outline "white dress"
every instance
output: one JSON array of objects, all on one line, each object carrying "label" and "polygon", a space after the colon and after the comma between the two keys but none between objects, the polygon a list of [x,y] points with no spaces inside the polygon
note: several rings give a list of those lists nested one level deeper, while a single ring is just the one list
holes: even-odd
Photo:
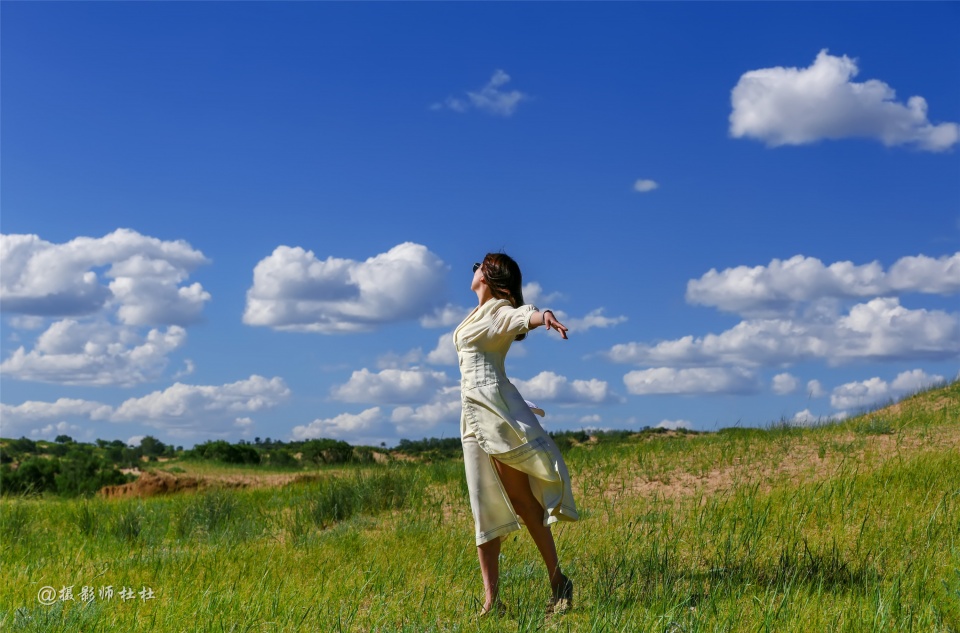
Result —
[{"label": "white dress", "polygon": [[514,309],[507,300],[491,299],[474,310],[455,330],[454,337],[460,364],[462,403],[461,430],[468,486],[476,528],[477,545],[498,538],[520,528],[521,522],[513,508],[492,463],[493,458],[527,474],[532,492],[544,509],[544,526],[561,520],[576,521],[579,517],[573,497],[569,474],[560,452],[516,388],[507,378],[504,368],[505,356],[516,336],[529,330],[531,316],[537,309],[529,304]]}]

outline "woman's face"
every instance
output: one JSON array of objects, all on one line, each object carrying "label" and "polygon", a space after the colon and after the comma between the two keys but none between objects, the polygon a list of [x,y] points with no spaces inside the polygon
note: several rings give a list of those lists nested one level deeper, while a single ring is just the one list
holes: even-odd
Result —
[{"label": "woman's face", "polygon": [[479,290],[482,284],[484,278],[483,276],[482,267],[475,265],[475,268],[472,280],[471,286],[471,290],[475,292]]}]

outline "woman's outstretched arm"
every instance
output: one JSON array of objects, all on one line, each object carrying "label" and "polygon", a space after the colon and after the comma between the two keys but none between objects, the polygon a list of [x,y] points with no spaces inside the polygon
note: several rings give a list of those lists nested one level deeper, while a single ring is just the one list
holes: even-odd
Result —
[{"label": "woman's outstretched arm", "polygon": [[540,311],[538,310],[531,315],[530,322],[530,330],[543,325],[549,330],[553,329],[557,330],[561,335],[563,339],[568,339],[567,333],[568,328],[558,321],[555,317],[552,311],[548,310]]}]

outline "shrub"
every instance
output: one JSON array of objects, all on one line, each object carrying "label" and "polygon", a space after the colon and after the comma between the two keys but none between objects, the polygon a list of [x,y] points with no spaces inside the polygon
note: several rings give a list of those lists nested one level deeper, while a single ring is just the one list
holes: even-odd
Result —
[{"label": "shrub", "polygon": [[346,463],[352,461],[353,457],[353,447],[348,443],[343,441],[330,439],[314,439],[308,441],[303,444],[302,451],[303,459],[318,464],[333,464]]},{"label": "shrub", "polygon": [[50,491],[56,491],[56,476],[61,472],[61,464],[58,458],[30,457],[19,464],[18,469],[12,469],[9,464],[3,464],[0,468],[0,493],[6,495],[39,494]]},{"label": "shrub", "polygon": [[218,461],[233,464],[260,464],[261,458],[259,451],[249,444],[235,445],[223,440],[203,442],[186,453],[185,457],[198,459]]}]

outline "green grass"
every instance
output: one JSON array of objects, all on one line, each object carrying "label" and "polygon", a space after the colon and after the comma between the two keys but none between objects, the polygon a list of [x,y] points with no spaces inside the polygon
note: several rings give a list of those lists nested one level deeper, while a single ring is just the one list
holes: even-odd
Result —
[{"label": "green grass", "polygon": [[[271,488],[217,489],[146,499],[4,499],[0,506],[0,629],[34,631],[651,631],[661,632],[960,631],[960,383],[913,396],[896,407],[839,423],[806,428],[732,429],[710,434],[647,435],[571,446],[566,453],[584,520],[554,529],[563,562],[576,584],[576,609],[562,617],[544,618],[547,583],[537,552],[526,533],[511,534],[503,548],[502,591],[509,615],[490,622],[475,619],[482,590],[460,461],[323,469],[286,485]],[[43,586],[73,587],[74,600],[55,599],[49,607],[37,602]],[[249,468],[208,469],[205,474],[244,474]],[[161,465],[197,475],[194,464]],[[109,585],[116,594],[109,601],[95,595]],[[83,586],[93,588],[94,600],[81,600]],[[131,588],[134,598],[122,601],[118,591]],[[153,590],[153,599],[140,599],[144,588]]]}]

